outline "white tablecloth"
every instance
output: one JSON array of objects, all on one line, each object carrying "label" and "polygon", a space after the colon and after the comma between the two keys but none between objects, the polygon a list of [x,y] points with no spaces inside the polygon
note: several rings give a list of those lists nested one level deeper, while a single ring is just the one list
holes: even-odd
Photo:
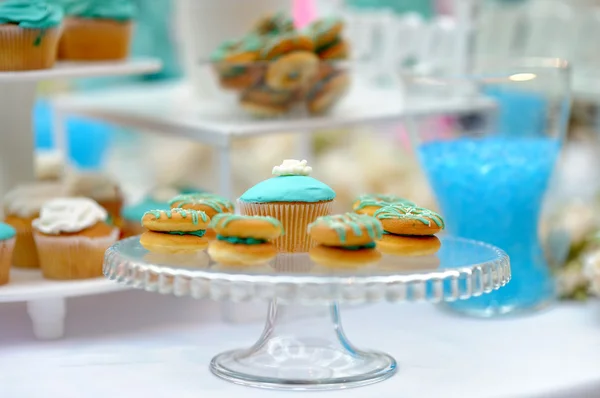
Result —
[{"label": "white tablecloth", "polygon": [[[219,304],[130,291],[108,295],[74,299],[69,302],[66,339],[52,342],[35,342],[23,304],[0,305],[0,398],[105,398],[109,397],[144,398],[229,398],[280,397],[285,393],[246,388],[227,383],[211,375],[207,367],[212,356],[220,351],[251,345],[262,331],[262,323],[226,324],[221,323]],[[585,304],[562,305],[547,312],[526,318],[491,320],[474,320],[453,316],[428,305],[393,305],[383,304],[346,310],[343,314],[345,329],[355,345],[387,351],[399,361],[399,373],[390,380],[367,387],[338,392],[290,393],[286,395],[313,397],[439,398],[444,397],[477,398],[556,398],[600,397],[600,302]],[[305,319],[297,327],[310,327],[311,320]]]}]

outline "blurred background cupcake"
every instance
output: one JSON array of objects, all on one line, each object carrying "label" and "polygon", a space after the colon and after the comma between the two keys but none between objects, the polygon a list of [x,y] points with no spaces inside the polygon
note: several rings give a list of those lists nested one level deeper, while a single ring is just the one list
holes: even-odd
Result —
[{"label": "blurred background cupcake", "polygon": [[66,16],[63,33],[59,44],[58,57],[63,60],[85,61],[117,60],[127,58],[129,51],[133,26],[132,22],[135,12],[135,7],[132,0],[80,0],[76,1],[62,0],[53,0],[62,4]]}]

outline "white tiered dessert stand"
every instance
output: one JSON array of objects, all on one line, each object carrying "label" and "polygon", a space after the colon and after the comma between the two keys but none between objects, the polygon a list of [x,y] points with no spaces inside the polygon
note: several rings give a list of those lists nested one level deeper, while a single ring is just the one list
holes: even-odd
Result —
[{"label": "white tiered dessert stand", "polygon": [[[41,81],[65,79],[144,74],[156,72],[161,68],[161,62],[155,59],[138,59],[110,62],[60,62],[52,69],[17,72],[0,72],[0,118],[3,128],[0,134],[0,197],[16,185],[34,181],[34,141],[32,115],[36,97],[37,83]],[[70,297],[97,294],[116,290],[115,286],[104,279],[77,281],[52,281],[43,279],[39,271],[21,270],[12,269],[9,285],[0,286],[0,303],[13,302],[27,302],[27,308],[33,324],[34,333],[38,339],[55,339],[63,336],[66,311],[65,298]],[[65,147],[59,141],[58,146]]]},{"label": "white tiered dessert stand", "polygon": [[[362,386],[388,379],[398,370],[395,358],[383,353],[357,349],[347,339],[341,325],[339,303],[363,303],[380,301],[401,302],[425,301],[433,303],[463,299],[488,293],[505,285],[510,279],[509,257],[501,250],[490,245],[460,238],[443,237],[441,249],[436,255],[424,257],[384,256],[378,263],[352,269],[323,267],[312,262],[307,254],[280,254],[272,261],[261,266],[229,267],[214,263],[205,252],[187,257],[150,253],[141,246],[137,236],[119,242],[112,246],[105,255],[104,272],[108,278],[133,287],[159,293],[236,302],[267,300],[270,304],[266,325],[262,335],[252,347],[225,352],[213,357],[209,369],[220,378],[242,385],[273,389],[302,390],[328,390]],[[301,306],[326,305],[330,306],[329,317],[315,318],[313,327],[306,333],[300,333],[289,322]]]}]

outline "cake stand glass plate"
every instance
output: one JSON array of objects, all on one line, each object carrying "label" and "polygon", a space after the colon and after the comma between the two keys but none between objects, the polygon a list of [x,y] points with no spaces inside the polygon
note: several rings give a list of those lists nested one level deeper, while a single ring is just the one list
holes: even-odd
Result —
[{"label": "cake stand glass plate", "polygon": [[[270,303],[266,324],[262,335],[252,347],[225,352],[213,358],[209,367],[215,375],[235,383],[256,387],[295,390],[327,390],[361,386],[380,381],[392,376],[397,370],[396,361],[389,355],[373,351],[363,351],[353,346],[346,337],[341,324],[339,303],[363,303],[380,301],[401,302],[425,301],[434,303],[464,299],[488,293],[505,285],[510,279],[509,258],[503,251],[491,245],[459,238],[443,237],[440,250],[432,256],[383,256],[379,262],[355,268],[332,268],[313,263],[307,254],[281,254],[271,261],[259,266],[229,267],[213,262],[205,251],[192,255],[167,255],[148,252],[139,244],[139,236],[117,242],[105,254],[104,273],[108,278],[133,287],[161,293],[238,302],[267,299]],[[328,316],[313,319],[314,325],[309,332],[299,332],[293,322],[302,306],[329,305]]]}]

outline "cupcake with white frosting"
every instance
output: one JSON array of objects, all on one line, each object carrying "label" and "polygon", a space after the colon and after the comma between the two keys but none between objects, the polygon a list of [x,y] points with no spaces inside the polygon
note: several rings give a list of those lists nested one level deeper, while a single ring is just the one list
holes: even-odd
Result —
[{"label": "cupcake with white frosting", "polygon": [[102,276],[102,269],[104,254],[107,249],[119,239],[119,229],[107,223],[108,212],[97,203],[89,198],[77,197],[74,198],[59,198],[48,201],[42,206],[39,217],[32,222],[33,229],[40,260],[40,264],[44,277],[50,279],[67,280],[93,278]]},{"label": "cupcake with white frosting", "polygon": [[42,205],[47,201],[57,197],[67,195],[64,186],[59,183],[39,182],[38,183],[26,184],[18,186],[6,194],[3,201],[4,207],[5,223],[10,224],[16,231],[16,241],[13,253],[12,261],[14,266],[24,268],[39,268],[39,263],[37,251],[33,236],[32,225],[32,220],[38,217]]},{"label": "cupcake with white frosting", "polygon": [[86,197],[91,199],[98,203],[108,212],[111,222],[118,227],[122,227],[121,214],[124,200],[123,195],[118,183],[108,175],[104,173],[94,172],[74,172],[67,175],[65,179],[65,185],[68,197]]}]

